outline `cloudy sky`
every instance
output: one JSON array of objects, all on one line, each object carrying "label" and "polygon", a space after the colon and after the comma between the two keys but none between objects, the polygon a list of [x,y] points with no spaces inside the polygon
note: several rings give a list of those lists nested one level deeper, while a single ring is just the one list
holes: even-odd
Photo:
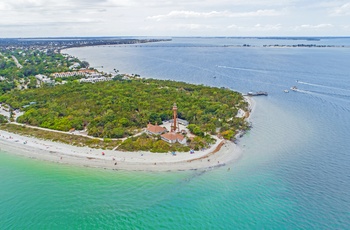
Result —
[{"label": "cloudy sky", "polygon": [[41,37],[64,36],[350,36],[350,0],[204,0],[74,0],[0,0],[0,37]]}]

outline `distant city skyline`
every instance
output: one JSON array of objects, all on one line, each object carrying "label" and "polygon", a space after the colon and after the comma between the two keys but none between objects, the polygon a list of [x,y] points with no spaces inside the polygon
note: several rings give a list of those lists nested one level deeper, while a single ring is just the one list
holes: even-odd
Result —
[{"label": "distant city skyline", "polygon": [[345,0],[260,0],[184,0],[168,1],[152,0],[146,1],[134,0],[7,0],[1,0],[0,5],[0,37],[6,38],[15,37],[46,37],[79,36],[350,36],[350,2]]}]

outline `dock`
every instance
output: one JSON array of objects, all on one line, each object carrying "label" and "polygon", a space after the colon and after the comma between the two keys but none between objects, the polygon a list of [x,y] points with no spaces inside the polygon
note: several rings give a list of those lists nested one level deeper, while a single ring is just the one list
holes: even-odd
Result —
[{"label": "dock", "polygon": [[249,92],[248,91],[247,96],[268,96],[268,93],[264,91],[261,91],[257,92],[253,93],[255,92]]}]

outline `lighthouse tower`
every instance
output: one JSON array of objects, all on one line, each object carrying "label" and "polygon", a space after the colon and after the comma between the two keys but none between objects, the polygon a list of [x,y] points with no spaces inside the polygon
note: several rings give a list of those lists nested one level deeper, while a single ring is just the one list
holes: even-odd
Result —
[{"label": "lighthouse tower", "polygon": [[174,132],[176,131],[177,127],[177,108],[176,103],[174,103],[173,108],[173,120],[174,122],[171,128],[171,131]]}]

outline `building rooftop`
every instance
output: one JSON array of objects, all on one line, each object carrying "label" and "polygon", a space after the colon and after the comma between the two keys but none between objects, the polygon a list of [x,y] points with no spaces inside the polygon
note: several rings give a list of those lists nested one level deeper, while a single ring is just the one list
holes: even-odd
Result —
[{"label": "building rooftop", "polygon": [[183,135],[176,133],[170,132],[172,133],[166,133],[160,136],[162,136],[162,137],[167,139],[170,140],[174,141],[177,140],[182,141],[185,137]]},{"label": "building rooftop", "polygon": [[162,133],[167,131],[166,128],[156,125],[148,124],[147,127],[147,131],[151,132],[152,133]]}]

